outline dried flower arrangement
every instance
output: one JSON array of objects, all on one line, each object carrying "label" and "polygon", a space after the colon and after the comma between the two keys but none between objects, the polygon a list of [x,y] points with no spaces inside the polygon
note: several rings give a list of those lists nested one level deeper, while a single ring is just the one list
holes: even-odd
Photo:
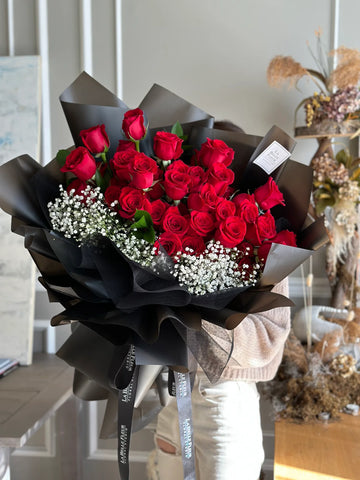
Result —
[{"label": "dried flower arrangement", "polygon": [[[327,53],[321,41],[321,32],[316,32],[317,44],[317,51],[315,55],[308,44],[310,52],[317,66],[317,70],[304,67],[290,56],[278,55],[271,60],[267,70],[267,79],[270,86],[278,87],[286,83],[291,87],[297,87],[300,79],[306,76],[312,80],[318,90],[313,95],[302,100],[297,108],[296,113],[301,107],[305,107],[306,127],[300,127],[299,132],[305,135],[338,135],[352,133],[357,133],[360,126],[360,94],[358,86],[360,79],[360,51],[342,46]],[[336,68],[331,67],[336,60]]]},{"label": "dried flower arrangement", "polygon": [[[360,132],[360,54],[358,50],[341,47],[326,54],[318,31],[317,36],[317,55],[310,51],[317,65],[317,70],[305,68],[290,56],[276,56],[270,63],[267,73],[269,86],[277,87],[285,83],[296,88],[300,79],[306,77],[311,79],[319,91],[301,101],[296,110],[305,109],[306,126],[294,128],[298,137],[318,138],[319,148],[310,162],[314,172],[312,202],[315,216],[323,216],[330,239],[327,249],[326,272],[329,279],[332,294],[331,305],[339,310],[334,310],[330,316],[325,316],[320,306],[312,306],[312,280],[304,282],[304,309],[295,315],[293,322],[294,330],[287,341],[281,366],[275,379],[263,387],[265,392],[271,399],[278,416],[300,422],[336,419],[341,411],[358,415],[360,402],[360,312],[356,305],[359,293],[359,241],[360,159],[354,158],[345,148],[335,155],[330,138],[337,136],[356,137]],[[335,58],[337,62],[336,68],[331,68]],[[316,310],[321,314],[316,318]],[[299,331],[299,320],[302,324]]]}]

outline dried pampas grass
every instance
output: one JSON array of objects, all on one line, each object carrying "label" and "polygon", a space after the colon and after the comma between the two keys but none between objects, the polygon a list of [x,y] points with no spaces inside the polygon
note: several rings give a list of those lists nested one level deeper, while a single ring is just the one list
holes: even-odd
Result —
[{"label": "dried pampas grass", "polygon": [[329,88],[335,88],[343,89],[349,86],[357,86],[360,80],[360,51],[356,49],[352,49],[342,46],[330,52],[329,55],[337,57],[337,66],[330,76],[329,83]]},{"label": "dried pampas grass", "polygon": [[273,58],[270,63],[267,70],[267,81],[271,87],[279,87],[286,82],[289,82],[289,87],[294,87],[301,77],[308,74],[308,72],[301,64],[297,62],[290,56],[282,56],[280,55]]}]

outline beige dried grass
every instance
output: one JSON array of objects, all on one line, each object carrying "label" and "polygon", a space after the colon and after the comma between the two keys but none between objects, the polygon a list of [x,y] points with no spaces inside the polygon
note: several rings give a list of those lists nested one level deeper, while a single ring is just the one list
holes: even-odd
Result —
[{"label": "beige dried grass", "polygon": [[329,81],[329,87],[343,89],[349,86],[357,86],[360,80],[360,51],[356,49],[352,49],[343,46],[331,51],[329,55],[337,57],[337,66],[330,76]]},{"label": "beige dried grass", "polygon": [[289,83],[289,87],[294,87],[300,78],[308,74],[308,72],[300,63],[295,61],[292,56],[286,56],[278,55],[273,58],[270,63],[267,70],[267,81],[271,87],[279,87],[283,84],[287,82]]}]

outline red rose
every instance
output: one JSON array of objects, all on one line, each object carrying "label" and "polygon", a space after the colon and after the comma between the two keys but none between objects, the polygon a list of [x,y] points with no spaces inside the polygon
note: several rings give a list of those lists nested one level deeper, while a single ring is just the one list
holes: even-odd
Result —
[{"label": "red rose", "polygon": [[116,177],[122,181],[129,183],[131,180],[131,168],[133,161],[133,159],[137,152],[131,149],[128,149],[123,151],[115,152],[114,157],[110,161],[110,165]]},{"label": "red rose", "polygon": [[78,196],[83,195],[83,191],[87,188],[87,186],[86,182],[83,181],[77,178],[78,179],[75,179],[68,185],[66,190],[69,195],[71,191],[73,191],[73,195],[77,195]]},{"label": "red rose", "polygon": [[190,167],[181,160],[178,159],[173,162],[168,166],[166,167],[166,171],[173,171],[175,170],[179,172],[189,174],[190,168]]},{"label": "red rose", "polygon": [[168,204],[164,202],[160,199],[158,199],[151,203],[152,208],[152,212],[151,214],[153,222],[155,226],[159,226],[162,224],[162,220],[165,213],[168,207]]},{"label": "red rose", "polygon": [[241,255],[242,253],[243,257],[249,256],[253,256],[254,252],[254,247],[251,243],[244,241],[239,245],[237,247],[240,253]]},{"label": "red rose", "polygon": [[193,210],[190,215],[190,225],[193,231],[197,234],[204,237],[208,235],[215,227],[213,217],[209,213],[205,212],[201,212]]},{"label": "red rose", "polygon": [[187,254],[195,255],[199,255],[204,252],[204,251],[206,247],[204,242],[202,238],[198,236],[192,235],[185,235],[185,236],[182,240],[182,244],[183,252]]},{"label": "red rose", "polygon": [[200,187],[204,181],[206,176],[205,172],[202,167],[198,166],[190,166],[192,167],[188,167],[188,174],[190,175],[191,179],[190,189],[190,193],[198,192]]},{"label": "red rose", "polygon": [[132,160],[131,169],[132,182],[130,183],[135,187],[141,189],[146,189],[152,186],[155,176],[159,168],[157,164],[154,160],[147,156],[143,153],[135,152]]},{"label": "red rose", "polygon": [[147,197],[152,201],[159,199],[163,196],[164,192],[164,189],[161,181],[156,181],[152,186],[147,192]]},{"label": "red rose", "polygon": [[191,178],[188,174],[175,170],[167,170],[165,173],[165,179],[163,184],[166,194],[170,199],[175,200],[180,200],[186,196],[189,190],[189,186],[191,182]]},{"label": "red rose", "polygon": [[166,212],[163,217],[162,226],[163,230],[172,232],[176,234],[180,237],[184,236],[188,230],[189,226],[189,221],[183,216],[178,213],[174,212],[170,207]]},{"label": "red rose", "polygon": [[144,120],[143,111],[137,107],[136,109],[130,110],[125,113],[123,118],[122,127],[126,137],[132,140],[138,141],[145,137],[146,133],[146,129],[144,125]]},{"label": "red rose", "polygon": [[246,223],[247,227],[245,236],[245,240],[250,243],[257,246],[261,245],[262,242],[259,233],[258,229],[257,224],[253,223]]},{"label": "red rose", "polygon": [[250,274],[252,274],[254,268],[255,258],[251,255],[244,257],[240,260],[238,264],[238,268],[241,273],[241,280],[246,281],[250,279]]},{"label": "red rose", "polygon": [[169,160],[178,159],[184,151],[181,146],[183,141],[176,134],[160,131],[158,131],[154,137],[154,152],[156,157],[162,160],[168,161]]},{"label": "red rose", "polygon": [[220,242],[224,247],[229,248],[233,248],[242,242],[244,238],[246,231],[246,223],[241,217],[235,216],[231,216],[222,222],[221,222],[215,234],[215,240]]},{"label": "red rose", "polygon": [[291,246],[296,247],[296,235],[291,231],[287,230],[283,230],[276,234],[276,235],[273,239],[272,237],[272,242],[275,243]]},{"label": "red rose", "polygon": [[273,243],[269,241],[265,241],[258,249],[257,254],[259,261],[265,264],[272,244]]},{"label": "red rose", "polygon": [[102,153],[106,148],[109,148],[110,142],[107,134],[105,130],[105,126],[103,124],[80,131],[80,136],[85,146],[91,153],[96,154]]},{"label": "red rose", "polygon": [[279,190],[275,182],[272,177],[269,177],[267,183],[257,188],[254,192],[255,199],[261,209],[266,210],[270,209],[276,205],[280,204],[285,205],[284,199],[282,194]]},{"label": "red rose", "polygon": [[144,195],[142,191],[132,187],[124,187],[121,191],[119,198],[119,207],[120,205],[119,215],[124,218],[132,218],[137,210],[146,210],[151,214],[151,205]]},{"label": "red rose", "polygon": [[207,182],[213,186],[218,196],[222,196],[224,195],[229,185],[233,183],[235,176],[233,171],[227,168],[224,164],[220,163],[213,163],[209,168],[208,173]]},{"label": "red rose", "polygon": [[81,180],[85,181],[93,177],[96,171],[96,164],[95,160],[91,155],[88,150],[84,147],[77,147],[66,157],[66,161],[64,165],[60,170],[63,172],[71,172]]},{"label": "red rose", "polygon": [[258,208],[256,204],[254,195],[246,194],[245,192],[234,197],[233,201],[237,208],[237,214],[241,216],[248,223],[254,223],[259,216],[259,212]]},{"label": "red rose", "polygon": [[224,220],[228,217],[230,216],[234,216],[236,212],[236,208],[234,203],[232,201],[224,199],[220,199],[218,203],[217,204],[215,213],[216,217],[216,219],[220,222]]},{"label": "red rose", "polygon": [[131,150],[136,151],[136,147],[134,142],[126,140],[119,140],[118,145],[116,152],[121,152],[127,150]]},{"label": "red rose", "polygon": [[155,243],[154,246],[156,250],[158,250],[160,245],[163,247],[169,256],[174,256],[179,252],[181,252],[182,248],[182,244],[181,240],[178,235],[175,234],[171,232],[163,232]]},{"label": "red rose", "polygon": [[[105,190],[104,195],[105,201],[106,203],[109,207],[117,210],[118,208],[119,199],[122,188],[118,186],[110,186]],[[111,206],[116,201],[116,205]]]},{"label": "red rose", "polygon": [[189,195],[188,202],[188,208],[191,210],[205,211],[210,212],[214,212],[219,201],[219,198],[213,186],[207,183],[201,187],[201,188],[199,193],[193,193]]},{"label": "red rose", "polygon": [[257,220],[257,225],[260,238],[263,240],[267,239],[267,240],[271,239],[276,235],[276,231],[275,222],[274,218],[268,210],[264,215],[259,216]]},{"label": "red rose", "polygon": [[201,146],[198,157],[202,165],[208,168],[215,163],[223,163],[226,167],[230,165],[234,157],[234,150],[227,146],[226,143],[221,140],[216,139],[214,140],[207,138],[206,142],[204,142]]}]

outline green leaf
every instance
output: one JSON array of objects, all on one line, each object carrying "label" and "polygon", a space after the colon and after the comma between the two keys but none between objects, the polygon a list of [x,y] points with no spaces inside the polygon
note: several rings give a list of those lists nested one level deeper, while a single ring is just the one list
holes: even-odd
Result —
[{"label": "green leaf", "polygon": [[350,161],[351,163],[351,156],[347,150],[343,149],[336,154],[336,159],[338,163],[342,163],[345,166],[347,166]]},{"label": "green leaf", "polygon": [[183,138],[184,133],[181,125],[178,120],[172,127],[171,132],[172,133],[176,135],[181,138]]},{"label": "green leaf", "polygon": [[136,210],[134,217],[134,223],[130,227],[131,230],[136,230],[132,232],[137,239],[143,239],[148,242],[152,244],[155,242],[155,231],[154,229],[151,215],[146,211],[142,210]]},{"label": "green leaf", "polygon": [[61,167],[63,167],[65,165],[66,159],[70,152],[67,150],[60,150],[57,152],[56,159],[57,161],[60,166]]},{"label": "green leaf", "polygon": [[97,186],[100,187],[101,191],[104,192],[108,186],[111,178],[111,174],[107,169],[105,172],[104,176],[102,176],[99,170],[100,169],[96,169],[95,176],[95,181]]},{"label": "green leaf", "polygon": [[155,231],[153,227],[150,228],[150,229],[144,232],[143,231],[143,236],[142,238],[146,241],[151,244],[154,244],[155,240]]}]

